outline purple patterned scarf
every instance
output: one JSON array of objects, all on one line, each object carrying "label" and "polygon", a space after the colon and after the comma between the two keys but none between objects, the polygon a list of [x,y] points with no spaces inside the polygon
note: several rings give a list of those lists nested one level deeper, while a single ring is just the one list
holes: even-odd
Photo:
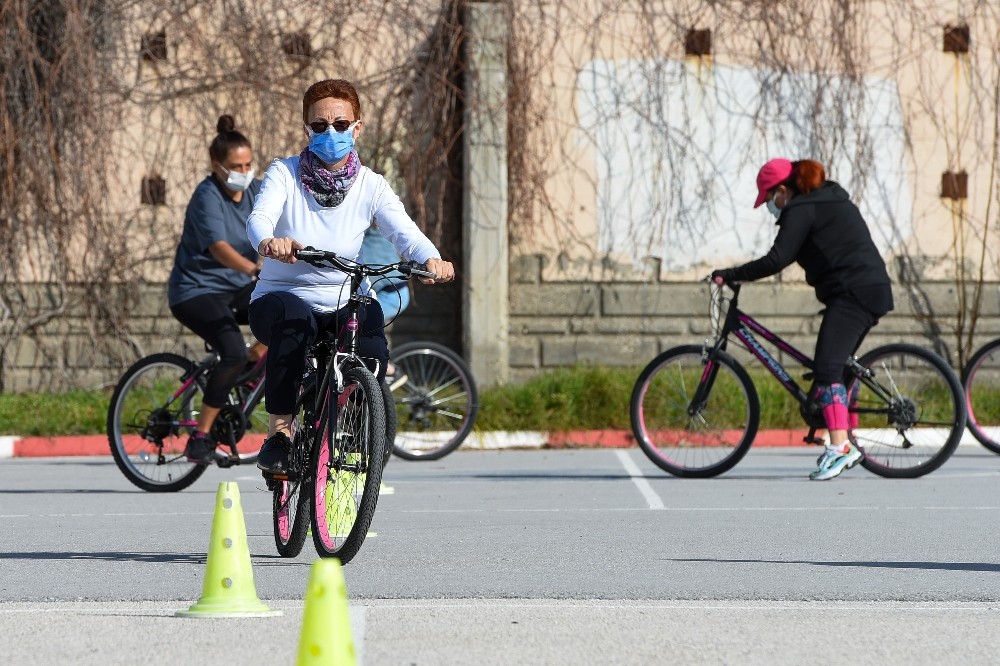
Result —
[{"label": "purple patterned scarf", "polygon": [[306,148],[300,155],[299,175],[304,188],[312,194],[320,205],[324,207],[335,207],[342,203],[360,171],[360,161],[356,150],[352,150],[345,163],[341,168],[332,171],[325,168],[319,160]]}]

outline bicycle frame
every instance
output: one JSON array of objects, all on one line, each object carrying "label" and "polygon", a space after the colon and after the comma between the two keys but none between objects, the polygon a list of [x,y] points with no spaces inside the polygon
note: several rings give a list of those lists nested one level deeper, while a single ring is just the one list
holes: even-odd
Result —
[{"label": "bicycle frame", "polygon": [[[313,345],[317,364],[316,370],[323,373],[322,384],[317,384],[312,407],[313,426],[317,433],[321,431],[319,420],[324,402],[329,401],[331,391],[337,391],[337,409],[329,409],[327,430],[334,433],[339,409],[346,401],[344,369],[353,359],[364,362],[359,355],[360,313],[362,305],[368,305],[376,298],[358,293],[363,282],[369,275],[382,275],[393,269],[394,265],[380,267],[346,263],[334,253],[307,248],[297,251],[298,258],[312,263],[325,262],[346,273],[350,281],[346,320],[333,340],[321,340]],[[329,449],[329,461],[338,469],[350,467],[344,451],[335,449],[333,441],[329,438],[326,444]],[[380,369],[376,366],[374,375]],[[324,346],[330,351],[325,353]]]},{"label": "bicycle frame", "polygon": [[[788,354],[810,372],[815,370],[815,361],[737,307],[741,284],[735,283],[728,286],[734,291],[723,325],[710,352],[706,347],[706,374],[714,372],[713,355],[726,349],[730,335],[734,335],[739,341],[795,399],[801,405],[803,418],[811,430],[805,438],[806,442],[819,443],[814,436],[818,427],[808,421],[805,414],[816,404],[808,393],[802,389],[780,362],[755,337],[755,333],[784,353]],[[889,405],[893,402],[893,393],[874,380],[874,372],[858,363],[856,357],[852,356],[844,361],[848,369],[877,395]],[[848,408],[855,413],[878,413],[878,409],[867,409],[853,405]],[[698,394],[692,404],[699,404],[705,399]],[[707,390],[711,385],[711,381],[701,383]]]},{"label": "bicycle frame", "polygon": [[[755,333],[782,352],[787,353],[809,371],[814,370],[814,363],[812,359],[737,307],[740,284],[734,284],[732,287],[734,294],[723,326],[712,349],[713,353],[726,350],[730,334],[734,335],[739,341],[801,405],[806,405],[810,399],[808,395],[791,376],[781,363],[755,337]],[[706,372],[710,371],[710,366],[706,366]],[[709,365],[712,359],[709,355]]]},{"label": "bicycle frame", "polygon": [[[267,355],[266,350],[247,373],[243,376],[252,377],[253,385],[249,394],[245,396],[241,402],[230,402],[232,406],[239,407],[244,416],[248,420],[262,397],[264,386],[264,371]],[[218,360],[218,356],[213,353],[206,356],[196,364],[189,373],[181,377],[181,386],[173,395],[166,405],[171,405],[179,398],[186,397],[194,383],[198,383],[204,391],[205,371]],[[197,426],[197,420],[187,420],[176,423],[180,427],[193,427]]]}]

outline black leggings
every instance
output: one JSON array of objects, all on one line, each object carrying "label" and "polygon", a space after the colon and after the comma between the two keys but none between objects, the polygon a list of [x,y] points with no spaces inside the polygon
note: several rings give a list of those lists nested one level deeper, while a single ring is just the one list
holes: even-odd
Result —
[{"label": "black leggings", "polygon": [[[346,320],[346,309],[325,313],[313,311],[301,298],[288,292],[274,292],[264,295],[251,303],[249,312],[250,326],[256,338],[269,347],[266,364],[265,403],[267,413],[278,415],[292,414],[301,378],[305,369],[305,357],[307,349],[321,331],[339,332]],[[361,310],[359,316],[361,323],[359,339],[359,356],[379,361],[378,379],[383,380],[388,357],[388,346],[384,331],[384,319],[381,307],[375,299]]]},{"label": "black leggings", "polygon": [[815,349],[815,383],[820,386],[827,386],[838,383],[846,385],[845,366],[847,359],[857,351],[869,331],[878,322],[879,318],[850,295],[830,298],[824,311]]},{"label": "black leggings", "polygon": [[253,286],[249,286],[237,292],[209,294],[193,298],[171,306],[171,311],[176,319],[207,342],[220,355],[220,360],[209,375],[203,402],[210,407],[220,408],[226,404],[229,391],[234,385],[247,361],[247,352],[240,324],[247,324],[249,301]]}]

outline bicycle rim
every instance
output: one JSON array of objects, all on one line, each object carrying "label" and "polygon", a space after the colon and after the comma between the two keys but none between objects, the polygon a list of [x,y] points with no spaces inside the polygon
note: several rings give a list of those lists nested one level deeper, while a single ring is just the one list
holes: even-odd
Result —
[{"label": "bicycle rim", "polygon": [[1000,455],[1000,402],[997,398],[1000,393],[1000,339],[990,342],[975,353],[967,365],[963,373],[963,386],[965,391],[968,416],[967,427],[976,439],[986,448]]},{"label": "bicycle rim", "polygon": [[[720,474],[732,468],[748,451],[756,434],[759,417],[759,405],[756,391],[748,375],[732,358],[722,354],[709,365],[704,361],[701,347],[692,345],[668,350],[653,360],[642,372],[634,388],[630,406],[633,433],[644,452],[661,469],[681,477],[705,478]],[[699,406],[694,404],[697,389],[704,382],[710,383],[710,388]]]},{"label": "bicycle rim", "polygon": [[[381,390],[374,376],[366,368],[353,368],[344,373],[345,390],[341,395],[331,394],[320,420],[320,436],[316,442],[312,519],[314,545],[322,557],[339,557],[344,565],[355,556],[365,539],[377,505],[385,452],[385,417]],[[331,406],[335,409],[333,418],[327,418]]]},{"label": "bicycle rim", "polygon": [[202,394],[197,382],[193,381],[183,390],[179,380],[194,364],[176,354],[162,353],[143,358],[127,370],[117,385],[109,406],[107,429],[110,449],[120,470],[136,486],[151,492],[174,492],[188,487],[204,473],[205,466],[188,462],[183,453],[186,441],[196,423],[201,406]]},{"label": "bicycle rim", "polygon": [[397,436],[391,444],[393,453],[407,460],[436,460],[450,453],[460,446],[473,427],[478,409],[478,391],[468,366],[462,358],[450,349],[435,343],[420,342],[401,345],[392,351],[392,357],[397,369],[393,394],[398,420]]},{"label": "bicycle rim", "polygon": [[874,372],[874,380],[887,393],[888,401],[866,383],[856,380],[852,383],[850,411],[852,415],[852,436],[864,453],[863,466],[874,473],[891,478],[915,478],[934,471],[949,458],[958,444],[965,426],[964,396],[959,381],[949,366],[933,352],[911,345],[899,344],[880,347],[864,355],[858,362]]}]

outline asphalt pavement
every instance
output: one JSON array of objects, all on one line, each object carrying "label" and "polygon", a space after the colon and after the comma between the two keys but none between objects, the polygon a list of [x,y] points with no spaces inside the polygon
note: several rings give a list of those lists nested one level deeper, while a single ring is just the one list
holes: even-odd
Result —
[{"label": "asphalt pavement", "polygon": [[[391,462],[385,476],[395,493],[381,497],[369,540],[344,571],[350,601],[351,635],[362,664],[790,663],[990,663],[1000,647],[994,628],[1000,618],[1000,555],[998,551],[1000,456],[964,445],[942,469],[919,480],[885,480],[858,467],[830,482],[808,482],[816,448],[756,449],[732,471],[714,480],[683,480],[668,476],[648,462],[638,449],[457,452],[439,462]],[[189,490],[169,495],[144,494],[125,481],[109,457],[0,460],[0,664],[293,664],[300,638],[304,591],[315,553],[309,542],[298,559],[279,558],[271,534],[270,497],[253,469],[211,470]],[[270,618],[191,620],[172,616],[199,598],[218,483],[239,483],[258,597],[284,614]]]}]

